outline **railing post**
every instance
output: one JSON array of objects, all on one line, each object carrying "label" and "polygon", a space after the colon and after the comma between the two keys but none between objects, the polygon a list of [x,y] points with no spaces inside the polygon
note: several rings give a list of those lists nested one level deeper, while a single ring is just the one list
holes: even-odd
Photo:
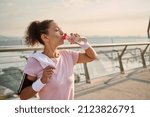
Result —
[{"label": "railing post", "polygon": [[147,32],[148,38],[150,38],[150,18],[149,21]]},{"label": "railing post", "polygon": [[89,74],[87,66],[87,63],[82,64],[84,65],[84,70],[86,79],[86,83],[91,83]]},{"label": "railing post", "polygon": [[122,62],[122,57],[125,51],[126,51],[127,45],[126,45],[121,53],[118,57],[120,66],[120,70],[122,74],[126,73],[124,72],[124,68]]},{"label": "railing post", "polygon": [[146,68],[147,67],[146,64],[145,60],[144,55],[149,45],[149,43],[143,51],[141,49],[141,58],[142,60],[143,68]]},{"label": "railing post", "polygon": [[118,58],[120,71],[123,75],[125,73],[122,61],[122,57],[125,51],[126,51],[127,45],[126,45],[122,51],[120,55],[119,52],[117,50],[113,50],[116,51],[118,55]]}]

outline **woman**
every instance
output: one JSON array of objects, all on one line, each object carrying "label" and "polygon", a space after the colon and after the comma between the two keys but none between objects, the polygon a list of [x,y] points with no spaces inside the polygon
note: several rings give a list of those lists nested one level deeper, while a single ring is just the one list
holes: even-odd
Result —
[{"label": "woman", "polygon": [[[31,46],[33,46],[40,43],[40,44],[44,45],[44,48],[42,54],[44,55],[53,61],[56,65],[57,66],[48,66],[43,69],[39,62],[35,58],[31,57],[29,57],[27,64],[25,67],[24,72],[27,76],[26,78],[27,80],[32,82],[33,84],[29,86],[27,86],[21,91],[20,95],[20,99],[28,99],[32,97],[37,93],[38,93],[40,99],[45,100],[65,100],[74,99],[74,87],[73,68],[76,63],[84,63],[92,61],[97,58],[96,57],[96,53],[94,50],[85,39],[84,44],[80,45],[84,50],[85,48],[85,53],[80,53],[69,50],[58,50],[57,47],[65,43],[63,37],[64,33],[63,32],[58,25],[54,20],[45,20],[41,22],[37,21],[33,21],[29,26],[26,33],[26,43]],[[77,34],[71,34],[71,39],[72,37],[71,43],[77,43],[74,41],[77,37],[79,40],[80,36]]]}]

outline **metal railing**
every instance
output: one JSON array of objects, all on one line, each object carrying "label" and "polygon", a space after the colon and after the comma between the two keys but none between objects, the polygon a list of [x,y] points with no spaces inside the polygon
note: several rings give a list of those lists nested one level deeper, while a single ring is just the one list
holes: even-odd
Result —
[{"label": "metal railing", "polygon": [[[125,52],[128,48],[130,46],[138,46],[138,48],[140,52],[142,62],[143,66],[143,68],[146,68],[147,67],[144,56],[150,44],[150,42],[142,42],[138,43],[123,43],[107,44],[93,44],[92,47],[95,48],[99,48],[114,47],[123,47],[123,49],[119,50],[113,49],[112,51],[117,53],[119,66],[120,72],[120,73],[124,74],[125,72],[124,67],[122,61],[123,56]],[[44,49],[41,47],[36,48],[26,47],[17,47],[15,48],[0,48],[0,53],[7,52],[15,52],[30,51],[36,51]],[[85,62],[84,67],[84,71],[86,79],[86,83],[90,83],[90,76],[88,70],[87,64]],[[73,45],[69,45],[67,46],[61,46],[57,49],[73,49],[80,48],[79,46]],[[145,45],[144,49],[140,48],[140,46],[144,46]],[[137,50],[137,47],[136,48]]]}]

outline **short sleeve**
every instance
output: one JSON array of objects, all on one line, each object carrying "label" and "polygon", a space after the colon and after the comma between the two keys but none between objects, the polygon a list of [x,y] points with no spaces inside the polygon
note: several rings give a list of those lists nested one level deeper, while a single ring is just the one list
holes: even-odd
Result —
[{"label": "short sleeve", "polygon": [[79,52],[71,50],[67,50],[68,53],[70,54],[73,61],[73,65],[75,65],[77,63],[79,56]]},{"label": "short sleeve", "polygon": [[74,66],[77,62],[79,57],[79,52],[73,51],[71,51],[71,52],[72,57],[73,61]]},{"label": "short sleeve", "polygon": [[25,64],[24,73],[32,76],[37,77],[37,75],[41,67],[39,62],[35,59],[31,57],[29,57],[26,65]]}]

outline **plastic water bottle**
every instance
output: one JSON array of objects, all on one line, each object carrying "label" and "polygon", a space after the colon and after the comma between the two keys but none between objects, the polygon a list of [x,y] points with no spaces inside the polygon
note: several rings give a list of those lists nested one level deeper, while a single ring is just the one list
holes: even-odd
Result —
[{"label": "plastic water bottle", "polygon": [[86,40],[87,42],[86,38],[81,37],[77,37],[73,39],[70,35],[69,37],[66,33],[64,33],[63,38],[64,40],[68,40],[71,44],[77,43],[75,44],[81,45],[85,43]]}]

